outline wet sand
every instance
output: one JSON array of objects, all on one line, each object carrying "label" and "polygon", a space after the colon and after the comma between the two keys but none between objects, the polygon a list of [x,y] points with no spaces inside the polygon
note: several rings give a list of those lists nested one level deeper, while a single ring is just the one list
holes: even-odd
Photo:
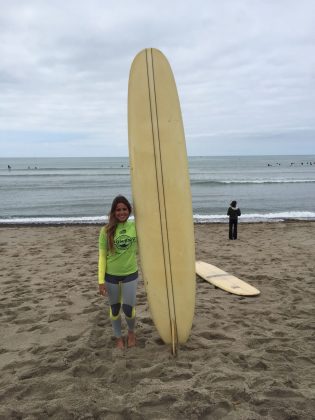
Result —
[{"label": "wet sand", "polygon": [[98,295],[97,276],[97,242],[100,226],[80,226],[0,227],[0,334],[0,419],[278,419],[313,419],[315,411],[315,222],[288,222],[284,223],[239,224],[239,240],[229,242],[227,224],[195,225],[196,239],[196,258],[212,263],[257,287],[261,292],[260,296],[249,298],[229,294],[197,278],[196,313],[189,341],[180,347],[177,359],[171,355],[170,348],[162,343],[151,321],[142,280],[138,289],[137,320],[137,347],[124,351],[116,350],[109,319],[107,301]]}]

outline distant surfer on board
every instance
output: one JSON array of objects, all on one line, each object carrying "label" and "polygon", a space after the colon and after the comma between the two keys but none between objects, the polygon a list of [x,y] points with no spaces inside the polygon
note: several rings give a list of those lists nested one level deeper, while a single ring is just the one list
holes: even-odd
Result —
[{"label": "distant surfer on board", "polygon": [[241,212],[239,208],[237,206],[237,201],[233,200],[230,205],[228,209],[227,214],[229,217],[229,239],[232,240],[236,240],[237,238],[237,233],[238,217],[241,216]]},{"label": "distant surfer on board", "polygon": [[116,347],[120,349],[124,349],[124,341],[121,329],[121,308],[124,314],[128,328],[128,333],[127,346],[132,347],[136,345],[135,328],[135,314],[136,294],[138,278],[138,270],[136,254],[137,252],[137,236],[134,222],[128,220],[132,210],[130,203],[124,196],[118,196],[113,200],[109,216],[108,224],[102,227],[99,236],[99,254],[98,273],[99,293],[103,296],[108,295],[110,307],[110,317],[112,324],[114,334],[116,338]]}]

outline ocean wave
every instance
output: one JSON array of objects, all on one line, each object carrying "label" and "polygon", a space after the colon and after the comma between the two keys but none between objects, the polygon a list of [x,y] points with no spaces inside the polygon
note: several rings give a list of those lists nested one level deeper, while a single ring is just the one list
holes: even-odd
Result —
[{"label": "ocean wave", "polygon": [[86,166],[76,167],[72,166],[64,167],[38,167],[34,166],[27,168],[29,167],[24,167],[15,168],[15,167],[8,171],[7,167],[1,170],[4,172],[12,173],[19,172],[30,172],[53,171],[59,172],[70,171],[79,171],[83,172],[93,170],[91,171],[113,170],[129,169],[129,165],[125,164],[116,164],[112,166],[111,165],[103,166],[89,166],[91,167]]},{"label": "ocean wave", "polygon": [[62,224],[60,225],[67,224],[101,224],[107,222],[108,218],[105,216],[95,216],[91,217],[87,216],[85,217],[20,217],[4,218],[0,218],[0,225],[48,225],[52,224],[55,225]]},{"label": "ocean wave", "polygon": [[108,173],[102,172],[90,174],[78,173],[68,173],[70,172],[62,173],[29,173],[25,171],[24,172],[17,174],[8,173],[0,174],[0,178],[24,178],[22,179],[31,178],[48,178],[52,177],[65,179],[68,178],[75,178],[84,177],[85,179],[89,178],[102,177],[110,177],[115,178],[118,176],[129,178],[129,172],[112,172]]},{"label": "ocean wave", "polygon": [[[259,213],[252,213],[244,214],[239,218],[239,222],[245,222],[249,223],[254,222],[273,222],[289,220],[315,220],[315,212],[303,211],[290,211],[286,212]],[[198,223],[212,223],[210,222],[222,223],[228,221],[228,217],[224,215],[204,215],[194,214],[194,221]]]},{"label": "ocean wave", "polygon": [[255,180],[197,180],[191,179],[191,184],[194,185],[200,184],[205,185],[221,185],[228,184],[226,185],[235,184],[247,184],[245,185],[254,184],[284,184],[307,183],[315,183],[315,179],[277,179]]},{"label": "ocean wave", "polygon": [[[86,216],[84,217],[22,217],[0,218],[0,225],[63,225],[80,224],[84,225],[93,224],[105,224],[108,220],[107,216]],[[289,220],[306,220],[315,221],[315,212],[299,211],[290,211],[288,212],[262,213],[252,213],[244,214],[238,219],[242,223],[271,222],[279,222]],[[193,219],[195,223],[225,223],[228,221],[228,217],[220,214],[194,214]]]}]

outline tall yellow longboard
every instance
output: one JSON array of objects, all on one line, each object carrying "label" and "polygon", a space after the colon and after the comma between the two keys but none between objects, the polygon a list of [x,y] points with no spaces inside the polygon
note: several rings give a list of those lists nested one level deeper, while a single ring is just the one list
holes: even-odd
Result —
[{"label": "tall yellow longboard", "polygon": [[184,343],[188,339],[193,321],[195,301],[195,256],[192,206],[186,148],[182,118],[176,86],[172,71],[166,57],[157,49],[145,49],[136,56],[130,69],[128,97],[128,126],[129,148],[132,188],[137,231],[142,273],[146,289],[151,315],[156,327],[163,341],[172,344],[174,352],[178,343]]}]

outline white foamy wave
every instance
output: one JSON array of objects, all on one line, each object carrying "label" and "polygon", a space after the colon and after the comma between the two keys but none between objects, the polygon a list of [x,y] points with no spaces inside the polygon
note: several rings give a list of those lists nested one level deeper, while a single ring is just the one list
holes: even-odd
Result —
[{"label": "white foamy wave", "polygon": [[[0,225],[63,225],[80,224],[84,225],[93,224],[102,224],[108,221],[108,216],[92,216],[90,217],[30,217],[4,218],[0,218]],[[242,214],[238,222],[254,223],[255,222],[278,222],[288,220],[315,220],[315,212],[299,211],[293,211],[289,212],[261,213]],[[227,216],[220,214],[205,214],[207,215],[194,214],[193,218],[195,223],[225,223],[229,220]],[[132,215],[130,219],[134,218]]]},{"label": "white foamy wave", "polygon": [[[246,223],[255,222],[276,222],[288,220],[315,220],[315,212],[299,211],[292,211],[290,212],[261,213],[244,214],[239,218],[239,222],[248,222]],[[213,223],[211,222],[219,223],[228,222],[228,217],[224,215],[202,215],[194,214],[194,221],[197,223]]]},{"label": "white foamy wave", "polygon": [[104,223],[109,219],[105,216],[97,216],[93,217],[26,217],[3,219],[0,218],[0,224],[13,225],[18,224],[16,225],[35,224],[76,224],[99,224]]},{"label": "white foamy wave", "polygon": [[225,184],[289,184],[294,183],[292,184],[299,183],[315,183],[315,179],[262,179],[260,180],[233,180],[219,181],[220,183]]}]

